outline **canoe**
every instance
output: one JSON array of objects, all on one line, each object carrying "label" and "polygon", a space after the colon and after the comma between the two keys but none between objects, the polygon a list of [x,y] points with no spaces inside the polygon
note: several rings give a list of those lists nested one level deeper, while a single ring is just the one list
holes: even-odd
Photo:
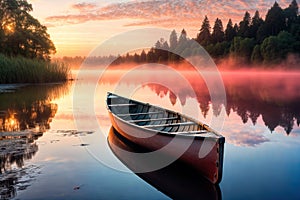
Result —
[{"label": "canoe", "polygon": [[[195,169],[207,179],[214,184],[219,184],[222,178],[224,144],[226,139],[208,126],[189,117],[167,109],[123,97],[112,93],[108,93],[106,102],[109,115],[112,125],[122,136],[135,144],[154,152],[163,152],[164,156],[153,161],[153,163],[160,161],[164,167],[166,160],[174,161],[178,159]],[[153,171],[150,166],[144,171]]]},{"label": "canoe", "polygon": [[[218,200],[222,199],[222,193],[220,188],[218,184],[217,185],[213,184],[202,176],[195,170],[176,160],[175,162],[164,168],[152,172],[142,173],[136,173],[136,175],[158,190],[166,195],[172,199],[201,199]],[[138,154],[133,154],[129,156],[126,152],[138,153],[148,151],[132,143],[125,138],[112,127],[111,128],[108,135],[108,144],[111,150],[118,159],[128,168],[133,171],[140,171],[139,169],[146,167],[149,163],[145,162],[139,162],[140,158]]]}]

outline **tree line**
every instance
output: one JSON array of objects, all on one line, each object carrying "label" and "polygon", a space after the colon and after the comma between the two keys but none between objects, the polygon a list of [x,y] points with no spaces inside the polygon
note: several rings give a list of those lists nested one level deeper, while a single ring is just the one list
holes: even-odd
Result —
[{"label": "tree line", "polygon": [[[245,14],[241,22],[233,24],[230,18],[224,31],[222,19],[217,18],[212,29],[207,15],[203,20],[202,25],[196,37],[191,39],[187,38],[187,32],[183,29],[179,37],[174,29],[171,33],[168,42],[163,39],[158,40],[154,46],[147,53],[144,49],[140,54],[136,53],[132,55],[128,54],[120,57],[113,63],[117,64],[125,62],[136,62],[140,63],[149,62],[177,62],[181,60],[185,57],[198,55],[201,51],[198,45],[193,44],[195,40],[216,60],[231,56],[247,63],[254,63],[275,64],[279,63],[285,59],[291,54],[300,55],[300,19],[297,1],[293,0],[287,8],[282,9],[277,2],[269,9],[264,20],[260,15],[259,11],[256,11],[252,18],[248,10]],[[176,52],[177,54],[171,53]]]}]

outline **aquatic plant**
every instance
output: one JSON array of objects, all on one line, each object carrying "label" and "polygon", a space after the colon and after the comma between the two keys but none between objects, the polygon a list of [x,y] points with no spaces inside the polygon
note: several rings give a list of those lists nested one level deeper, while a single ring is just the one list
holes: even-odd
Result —
[{"label": "aquatic plant", "polygon": [[57,62],[52,62],[34,59],[30,59],[19,56],[15,57],[8,57],[4,55],[0,54],[0,84],[21,83],[41,83],[60,82],[64,82],[68,80],[69,76],[69,70],[68,66],[63,63]]}]

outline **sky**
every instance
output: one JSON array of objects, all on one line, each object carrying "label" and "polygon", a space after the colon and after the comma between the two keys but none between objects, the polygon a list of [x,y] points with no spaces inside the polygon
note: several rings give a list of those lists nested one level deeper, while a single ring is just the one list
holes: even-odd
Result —
[{"label": "sky", "polygon": [[[88,56],[94,49],[113,36],[127,31],[144,28],[164,28],[170,30],[176,29],[178,35],[182,29],[186,29],[189,37],[192,38],[198,33],[205,15],[207,15],[212,27],[216,18],[221,18],[225,28],[230,17],[234,23],[241,21],[246,11],[250,12],[252,17],[255,11],[259,10],[262,17],[264,18],[268,9],[274,4],[274,0],[239,0],[235,1],[221,0],[109,0],[45,0],[28,0],[33,6],[34,12],[30,13],[44,25],[48,26],[48,32],[56,47],[57,52],[54,57],[71,56]],[[283,8],[287,7],[292,0],[278,0],[279,5]],[[107,50],[107,54],[118,54],[117,49]],[[154,40],[160,39],[158,38],[151,38]]]}]

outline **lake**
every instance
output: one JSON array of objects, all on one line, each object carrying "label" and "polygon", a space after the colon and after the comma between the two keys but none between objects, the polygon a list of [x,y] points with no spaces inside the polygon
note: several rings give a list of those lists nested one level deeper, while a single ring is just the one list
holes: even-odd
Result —
[{"label": "lake", "polygon": [[[0,198],[33,199],[156,199],[181,198],[216,199],[299,199],[300,177],[300,125],[300,72],[258,72],[254,71],[222,72],[221,75],[210,71],[199,74],[193,71],[187,71],[156,68],[144,68],[134,70],[123,70],[111,69],[104,72],[100,70],[82,70],[73,71],[74,75],[78,75],[77,80],[66,84],[34,85],[17,86],[0,94],[0,133],[33,130],[40,134],[23,137],[16,137],[0,140],[1,150]],[[210,125],[221,133],[226,139],[222,182],[217,186],[211,185],[176,163],[154,172],[135,174],[129,169],[133,159],[124,164],[119,159],[122,155],[110,148],[109,143],[115,142],[125,149],[136,150],[122,141],[113,132],[106,108],[106,95],[108,91],[160,106],[183,113]],[[217,81],[221,76],[222,82]],[[9,149],[12,145],[17,148]]]}]

